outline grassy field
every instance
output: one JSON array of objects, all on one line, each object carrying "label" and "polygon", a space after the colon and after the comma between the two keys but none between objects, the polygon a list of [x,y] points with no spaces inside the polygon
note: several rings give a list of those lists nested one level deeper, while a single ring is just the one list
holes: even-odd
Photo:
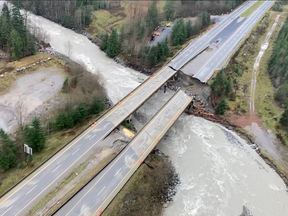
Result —
[{"label": "grassy field", "polygon": [[244,12],[240,15],[243,17],[247,17],[246,18],[250,16],[257,8],[261,6],[262,3],[263,5],[264,1],[258,1],[255,3],[249,8]]},{"label": "grassy field", "polygon": [[33,162],[31,163],[23,169],[19,169],[15,168],[2,173],[1,171],[0,175],[1,173],[0,195],[1,195],[27,175],[33,170],[37,167],[54,153],[58,150],[65,144],[73,138],[89,125],[96,116],[95,116],[88,118],[86,121],[72,129],[67,130],[54,133],[47,136],[46,146],[44,151],[40,153],[35,153],[33,156]]}]

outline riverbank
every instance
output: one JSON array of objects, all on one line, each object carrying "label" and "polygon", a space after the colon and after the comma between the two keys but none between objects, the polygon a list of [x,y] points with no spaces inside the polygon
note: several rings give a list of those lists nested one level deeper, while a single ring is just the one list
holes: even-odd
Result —
[{"label": "riverbank", "polygon": [[[255,137],[242,127],[236,124],[224,117],[222,117],[216,114],[204,110],[204,108],[199,108],[197,109],[192,109],[187,112],[187,114],[200,117],[212,122],[220,124],[226,128],[234,131],[243,139],[250,145],[256,144],[255,143]],[[261,158],[273,169],[277,172],[277,173],[283,180],[285,184],[287,189],[288,189],[288,177],[283,169],[283,167],[280,167],[278,163],[276,162],[274,158],[260,150],[256,152],[258,153]]]}]

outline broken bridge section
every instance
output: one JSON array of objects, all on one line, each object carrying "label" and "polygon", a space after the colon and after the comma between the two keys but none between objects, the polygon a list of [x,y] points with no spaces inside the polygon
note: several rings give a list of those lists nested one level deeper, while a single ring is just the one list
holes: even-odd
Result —
[{"label": "broken bridge section", "polygon": [[174,95],[154,116],[139,132],[119,155],[103,170],[81,190],[57,211],[54,215],[100,215],[122,188],[134,173],[149,154],[159,142],[181,114],[191,102],[192,98],[188,96],[182,91],[178,90]]}]

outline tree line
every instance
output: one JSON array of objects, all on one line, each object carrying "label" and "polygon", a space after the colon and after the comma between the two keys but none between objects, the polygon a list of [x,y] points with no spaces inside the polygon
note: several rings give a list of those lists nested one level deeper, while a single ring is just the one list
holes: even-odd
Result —
[{"label": "tree line", "polygon": [[109,36],[108,33],[101,36],[102,42],[100,47],[109,57],[114,57],[125,51],[124,53],[129,53],[138,59],[147,66],[154,66],[165,61],[171,54],[171,46],[176,46],[181,45],[189,38],[194,35],[199,34],[201,29],[210,25],[210,14],[207,12],[199,13],[194,24],[190,20],[186,22],[182,19],[178,20],[173,27],[173,28],[170,40],[166,40],[154,46],[146,46],[144,43],[146,36],[152,33],[157,26],[159,26],[161,20],[171,20],[175,18],[174,1],[167,1],[164,6],[164,18],[158,11],[157,6],[157,2],[153,1],[148,9],[147,14],[144,15],[129,21],[122,25],[119,31],[114,28]]},{"label": "tree line", "polygon": [[26,56],[32,55],[36,53],[34,36],[31,35],[26,28],[25,25],[23,16],[20,13],[19,5],[17,3],[12,9],[12,14],[6,3],[4,3],[1,14],[0,19],[0,48],[7,52],[11,55],[11,60],[18,60]]},{"label": "tree line", "polygon": [[[17,143],[9,137],[9,135],[5,133],[1,128],[0,131],[0,165],[3,171],[16,167],[18,165],[19,168],[22,168],[23,164],[23,145],[17,145]],[[41,125],[39,118],[35,117],[30,124],[26,124],[23,128],[23,141],[27,144],[32,148],[33,152],[41,152],[45,147],[46,138],[44,129]],[[31,157],[28,157],[27,160],[31,160]]]},{"label": "tree line", "polygon": [[120,1],[85,1],[81,0],[53,1],[33,0],[35,1],[21,1],[21,6],[25,9],[34,13],[34,14],[42,16],[46,18],[62,25],[68,28],[72,28],[80,30],[84,29],[91,22],[90,15],[91,12],[100,9],[108,9],[114,7],[120,7]]},{"label": "tree line", "polygon": [[288,126],[288,79],[287,75],[288,69],[288,33],[287,35],[288,29],[288,17],[287,17],[278,35],[274,49],[269,61],[268,66],[268,71],[271,78],[271,80],[274,86],[277,90],[275,96],[275,100],[284,105],[286,108],[284,112],[280,121],[282,125]]}]

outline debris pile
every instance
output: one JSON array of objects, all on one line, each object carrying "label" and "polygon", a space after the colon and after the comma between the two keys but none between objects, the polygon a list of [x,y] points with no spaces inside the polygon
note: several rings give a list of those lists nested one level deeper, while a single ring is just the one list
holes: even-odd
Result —
[{"label": "debris pile", "polygon": [[39,64],[48,62],[49,61],[53,59],[50,57],[47,58],[47,59],[36,62],[33,64],[29,65],[26,67],[22,67],[18,69],[16,69],[15,74],[17,74],[23,71],[31,68],[34,67]]}]

